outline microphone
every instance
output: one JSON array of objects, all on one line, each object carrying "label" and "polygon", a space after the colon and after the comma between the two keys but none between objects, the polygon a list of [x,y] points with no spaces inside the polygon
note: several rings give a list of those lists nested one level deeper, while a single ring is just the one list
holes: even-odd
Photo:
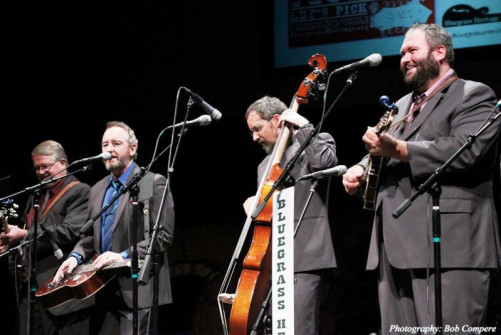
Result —
[{"label": "microphone", "polygon": [[303,176],[295,181],[314,179],[316,180],[321,179],[325,177],[336,176],[340,176],[346,173],[347,169],[348,168],[344,165],[339,165],[332,168],[327,169],[319,171],[309,174]]},{"label": "microphone", "polygon": [[107,152],[104,152],[100,154],[95,156],[81,159],[73,162],[73,164],[77,164],[91,162],[98,160],[102,160],[105,161],[111,159],[112,157],[111,153]]},{"label": "microphone", "polygon": [[56,242],[51,239],[49,239],[49,241],[54,251],[54,255],[57,259],[61,259],[63,257],[63,253],[62,251],[56,243]]},{"label": "microphone", "polygon": [[382,57],[379,53],[375,53],[370,55],[364,59],[357,62],[346,65],[337,69],[333,71],[334,75],[336,73],[355,70],[361,67],[372,67],[380,65],[382,61]]},{"label": "microphone", "polygon": [[185,127],[198,126],[205,126],[209,125],[212,121],[212,118],[208,115],[203,115],[193,120],[178,123],[174,125],[173,125],[166,128],[169,129],[180,127],[184,125]]},{"label": "microphone", "polygon": [[198,104],[204,109],[206,113],[210,115],[211,118],[215,120],[219,120],[222,116],[221,112],[206,102],[202,97],[185,87],[183,87],[192,97],[193,101]]}]

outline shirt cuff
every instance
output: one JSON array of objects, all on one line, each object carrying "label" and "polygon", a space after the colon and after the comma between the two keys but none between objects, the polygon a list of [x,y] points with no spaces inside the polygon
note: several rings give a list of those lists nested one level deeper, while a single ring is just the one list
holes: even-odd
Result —
[{"label": "shirt cuff", "polygon": [[75,257],[77,260],[78,265],[82,264],[83,262],[83,257],[79,254],[75,252],[71,252],[73,253],[70,253],[69,257]]},{"label": "shirt cuff", "polygon": [[299,129],[299,130],[307,128],[309,128],[313,127],[313,124],[312,123],[308,123],[303,125],[297,128]]}]

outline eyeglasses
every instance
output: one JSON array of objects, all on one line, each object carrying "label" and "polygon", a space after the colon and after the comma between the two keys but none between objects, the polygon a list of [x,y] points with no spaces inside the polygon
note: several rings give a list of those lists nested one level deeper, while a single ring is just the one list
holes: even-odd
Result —
[{"label": "eyeglasses", "polygon": [[[255,125],[255,126],[251,128],[250,133],[251,137],[252,135],[253,137],[254,133],[260,133],[266,125],[266,123],[262,124]],[[271,121],[265,121],[269,123]]]},{"label": "eyeglasses", "polygon": [[46,164],[38,166],[37,166],[33,169],[37,172],[40,171],[44,172],[49,170],[59,161],[54,161],[54,162],[50,164]]}]

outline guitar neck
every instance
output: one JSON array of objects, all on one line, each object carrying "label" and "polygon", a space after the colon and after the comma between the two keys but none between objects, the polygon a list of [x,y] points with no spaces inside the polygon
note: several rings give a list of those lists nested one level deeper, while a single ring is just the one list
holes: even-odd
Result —
[{"label": "guitar neck", "polygon": [[[285,124],[280,133],[275,145],[276,149],[271,160],[271,165],[279,164],[282,159],[290,139],[291,135],[291,128]],[[296,113],[299,107],[299,104],[295,98],[294,101],[290,109]]]},{"label": "guitar neck", "polygon": [[[375,209],[376,202],[380,179],[380,174],[383,167],[384,161],[384,157],[376,156],[369,154],[369,162],[366,174],[365,188],[363,197],[364,203],[364,209],[373,210]],[[392,122],[396,109],[392,109],[385,112],[378,123],[374,128],[374,132],[379,135],[389,128]]]}]

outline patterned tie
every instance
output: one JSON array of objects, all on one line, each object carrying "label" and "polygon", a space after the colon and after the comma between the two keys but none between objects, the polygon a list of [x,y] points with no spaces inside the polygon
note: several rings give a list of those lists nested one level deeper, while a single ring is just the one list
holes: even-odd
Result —
[{"label": "patterned tie", "polygon": [[[102,233],[101,252],[111,251],[111,242],[113,222],[115,217],[116,212],[119,201],[118,198],[104,213],[104,218],[102,222],[101,233]],[[111,185],[106,192],[105,198],[106,202],[103,202],[103,206],[107,204],[120,189],[122,185],[120,181],[116,180],[112,180]]]},{"label": "patterned tie", "polygon": [[[406,118],[408,124],[409,123],[410,123],[416,118],[420,111],[421,107],[420,105],[419,108],[415,109],[414,108],[420,104],[426,97],[426,93],[425,95],[424,93],[420,95],[416,95],[413,99],[414,99],[414,103],[411,110],[411,114],[410,112]],[[412,110],[413,109],[414,109],[413,112]]]}]

